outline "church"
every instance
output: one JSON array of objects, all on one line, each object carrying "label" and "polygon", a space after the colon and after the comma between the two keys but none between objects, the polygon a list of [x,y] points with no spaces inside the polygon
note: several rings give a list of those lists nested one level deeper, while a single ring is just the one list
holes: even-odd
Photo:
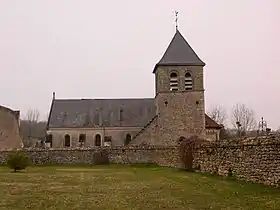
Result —
[{"label": "church", "polygon": [[155,66],[152,72],[155,76],[155,84],[156,94],[154,98],[125,99],[57,99],[54,92],[51,104],[47,125],[47,134],[46,143],[48,147],[57,148],[65,148],[114,146],[137,145],[141,144],[160,145],[173,145],[177,144],[180,137],[187,137],[195,135],[210,141],[218,141],[221,126],[205,114],[204,81],[204,68],[205,64],[197,55],[177,28],[176,31],[170,43],[163,56]]}]

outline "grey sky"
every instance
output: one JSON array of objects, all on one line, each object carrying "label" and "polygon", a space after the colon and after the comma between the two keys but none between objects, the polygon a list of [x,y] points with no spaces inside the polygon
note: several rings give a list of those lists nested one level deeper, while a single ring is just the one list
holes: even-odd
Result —
[{"label": "grey sky", "polygon": [[59,98],[112,98],[135,97],[154,97],[154,76],[152,72],[154,66],[160,59],[175,32],[174,19],[174,10],[179,10],[179,29],[200,57],[206,64],[205,71],[206,107],[216,104],[225,105],[229,112],[231,108],[236,102],[244,103],[254,109],[258,118],[263,116],[274,129],[280,126],[280,96],[278,96],[280,85],[279,61],[280,57],[280,0],[193,0],[171,1],[164,0],[142,1],[121,0],[117,1],[71,0],[1,0],[0,5],[0,66],[1,76],[0,80],[1,98],[0,104],[16,109],[20,109],[23,116],[29,108],[38,108],[44,118],[49,109],[53,90]]}]

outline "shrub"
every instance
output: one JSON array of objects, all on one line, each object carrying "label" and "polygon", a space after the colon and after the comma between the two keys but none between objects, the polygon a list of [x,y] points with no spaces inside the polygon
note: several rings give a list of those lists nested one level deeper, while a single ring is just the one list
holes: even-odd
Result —
[{"label": "shrub", "polygon": [[29,164],[30,164],[29,159],[27,155],[21,152],[13,152],[15,153],[10,153],[8,156],[7,163],[9,167],[10,168],[14,170],[14,172],[25,169]]}]

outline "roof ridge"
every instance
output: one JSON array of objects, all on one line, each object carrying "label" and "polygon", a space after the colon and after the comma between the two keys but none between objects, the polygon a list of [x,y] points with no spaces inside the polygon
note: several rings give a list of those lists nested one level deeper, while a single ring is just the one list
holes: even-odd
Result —
[{"label": "roof ridge", "polygon": [[68,101],[72,100],[75,101],[90,100],[144,100],[142,99],[148,100],[146,99],[150,100],[154,100],[154,98],[91,98],[87,99],[81,98],[75,98],[57,99],[57,98],[53,100],[58,101]]}]

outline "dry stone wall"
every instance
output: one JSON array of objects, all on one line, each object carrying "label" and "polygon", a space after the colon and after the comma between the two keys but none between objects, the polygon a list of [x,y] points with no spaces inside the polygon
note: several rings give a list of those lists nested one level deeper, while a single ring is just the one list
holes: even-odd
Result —
[{"label": "dry stone wall", "polygon": [[[268,185],[280,186],[280,136],[268,136],[265,137],[238,139],[210,142],[204,144],[196,148],[193,153],[194,158],[193,167],[203,172],[216,173],[227,177],[230,172],[236,178]],[[99,164],[103,161],[111,163],[124,164],[147,163],[155,163],[162,166],[174,167],[178,168],[182,166],[179,155],[180,148],[177,146],[168,147],[150,146],[131,146],[129,147],[99,148],[82,148],[78,149],[70,148],[56,149],[52,148],[48,149],[27,149],[19,150],[26,152],[34,164]],[[0,150],[0,164],[5,164],[7,156],[12,150]]]},{"label": "dry stone wall", "polygon": [[236,178],[259,183],[278,186],[280,185],[280,136],[268,136],[266,137],[259,137],[240,139],[226,140],[213,143],[204,144],[194,152],[194,163],[195,167],[200,168],[201,171],[215,173],[225,176],[231,174]]},{"label": "dry stone wall", "polygon": [[[31,149],[19,150],[28,154],[33,164],[98,164],[106,162],[120,164],[150,163],[155,163],[162,166],[175,167],[179,167],[179,163],[178,148],[174,147],[155,147],[151,146],[147,147],[133,146],[135,147],[120,147],[100,149],[96,148],[86,149],[87,148],[81,149]],[[0,153],[0,164],[5,164],[7,159],[7,155],[13,150],[2,150]]]}]

